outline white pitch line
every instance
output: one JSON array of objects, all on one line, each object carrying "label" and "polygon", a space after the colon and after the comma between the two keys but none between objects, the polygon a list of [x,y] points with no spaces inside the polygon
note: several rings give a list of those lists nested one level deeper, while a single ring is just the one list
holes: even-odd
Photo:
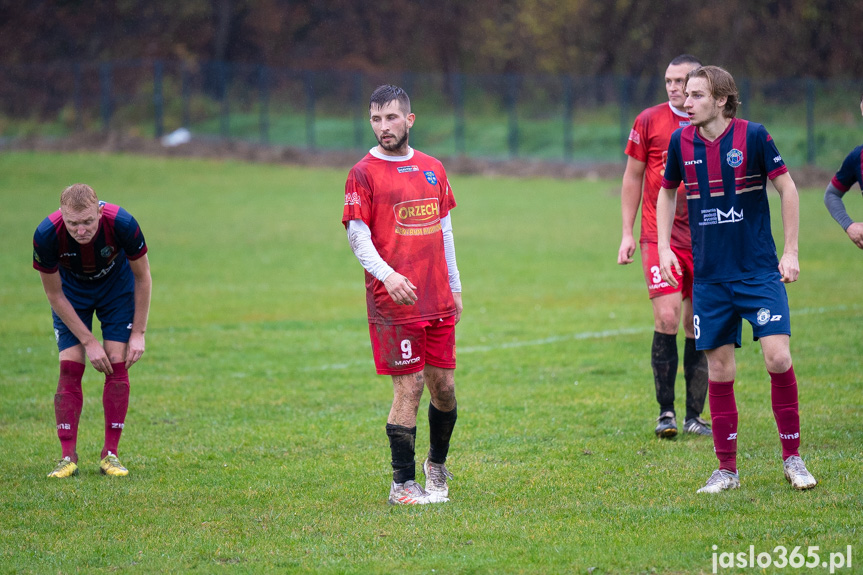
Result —
[{"label": "white pitch line", "polygon": [[[628,335],[650,331],[654,328],[625,328],[614,330],[609,330],[598,332],[586,332],[549,337],[535,340],[507,342],[495,345],[472,346],[458,349],[458,354],[480,353],[515,348],[544,345],[572,340],[599,339],[623,335]],[[340,369],[347,369],[352,367],[373,365],[373,361],[369,360],[356,361],[305,368],[305,371],[320,371]]]},{"label": "white pitch line", "polygon": [[[585,332],[555,336],[534,340],[506,342],[500,344],[471,346],[457,349],[459,354],[481,353],[525,347],[545,345],[573,340],[600,339],[624,335],[630,335],[652,331],[653,327],[644,327],[640,328],[625,328],[595,332]],[[825,307],[818,307],[804,308],[792,310],[792,317],[798,315],[817,315],[836,312],[861,310],[861,306],[857,304]],[[352,367],[373,365],[373,360],[359,360],[355,361],[305,368],[304,371],[321,371],[352,368]]]}]

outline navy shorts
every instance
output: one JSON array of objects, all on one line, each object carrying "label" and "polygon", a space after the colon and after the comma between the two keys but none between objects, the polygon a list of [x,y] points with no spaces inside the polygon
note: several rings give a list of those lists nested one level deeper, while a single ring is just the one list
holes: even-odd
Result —
[{"label": "navy shorts", "polygon": [[[94,312],[100,321],[103,340],[127,343],[130,337],[135,308],[134,299],[134,277],[128,269],[116,277],[110,276],[103,281],[83,282],[63,278],[62,285],[64,294],[88,329],[92,332],[92,322]],[[69,330],[56,313],[52,310],[53,324],[59,351],[81,344],[76,336]]]},{"label": "navy shorts", "polygon": [[711,350],[732,343],[737,347],[741,346],[742,319],[746,319],[752,326],[754,340],[771,335],[791,335],[790,322],[790,314],[786,290],[778,271],[748,279],[719,283],[695,283],[693,291],[693,304],[696,345],[697,350]]}]

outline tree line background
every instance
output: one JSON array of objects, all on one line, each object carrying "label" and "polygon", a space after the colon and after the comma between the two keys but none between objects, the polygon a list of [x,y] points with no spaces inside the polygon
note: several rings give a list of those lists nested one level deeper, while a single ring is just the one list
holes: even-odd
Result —
[{"label": "tree line background", "polygon": [[768,78],[796,77],[853,78],[863,69],[863,44],[858,39],[859,22],[863,21],[863,2],[851,0],[726,0],[722,2],[622,0],[184,0],[0,0],[0,64],[13,65],[71,61],[146,59],[251,63],[298,69],[429,72],[482,74],[527,73],[586,75],[622,74],[636,76],[661,73],[669,59],[684,52],[725,67],[735,75]]}]

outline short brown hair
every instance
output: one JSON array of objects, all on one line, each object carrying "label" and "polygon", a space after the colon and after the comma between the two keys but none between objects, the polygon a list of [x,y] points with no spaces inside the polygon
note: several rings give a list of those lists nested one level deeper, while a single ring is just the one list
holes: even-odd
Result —
[{"label": "short brown hair", "polygon": [[726,96],[727,100],[723,110],[723,116],[726,118],[734,118],[740,104],[739,97],[739,93],[734,80],[731,74],[721,67],[708,65],[709,66],[701,66],[690,71],[686,77],[686,84],[690,79],[699,77],[706,79],[712,97],[717,100]]},{"label": "short brown hair", "polygon": [[75,210],[83,210],[95,204],[99,201],[95,192],[89,185],[78,183],[68,187],[61,193],[60,200],[60,205]]}]

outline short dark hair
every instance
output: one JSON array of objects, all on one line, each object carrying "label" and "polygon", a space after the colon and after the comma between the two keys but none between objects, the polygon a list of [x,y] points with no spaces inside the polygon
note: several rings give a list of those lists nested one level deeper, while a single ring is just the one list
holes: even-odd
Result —
[{"label": "short dark hair", "polygon": [[704,65],[699,59],[692,55],[688,54],[681,54],[673,59],[669,64],[669,66],[674,65],[689,64],[693,64],[699,67]]},{"label": "short dark hair", "polygon": [[686,77],[686,84],[690,79],[699,77],[706,79],[712,97],[717,100],[726,96],[727,100],[723,110],[723,116],[726,118],[734,118],[740,103],[739,98],[739,93],[732,75],[727,71],[721,67],[708,65],[691,70]]},{"label": "short dark hair", "polygon": [[386,84],[378,87],[371,94],[369,105],[370,111],[373,106],[381,108],[393,100],[398,101],[400,109],[407,115],[411,110],[410,100],[407,93],[400,87],[393,85]]}]

